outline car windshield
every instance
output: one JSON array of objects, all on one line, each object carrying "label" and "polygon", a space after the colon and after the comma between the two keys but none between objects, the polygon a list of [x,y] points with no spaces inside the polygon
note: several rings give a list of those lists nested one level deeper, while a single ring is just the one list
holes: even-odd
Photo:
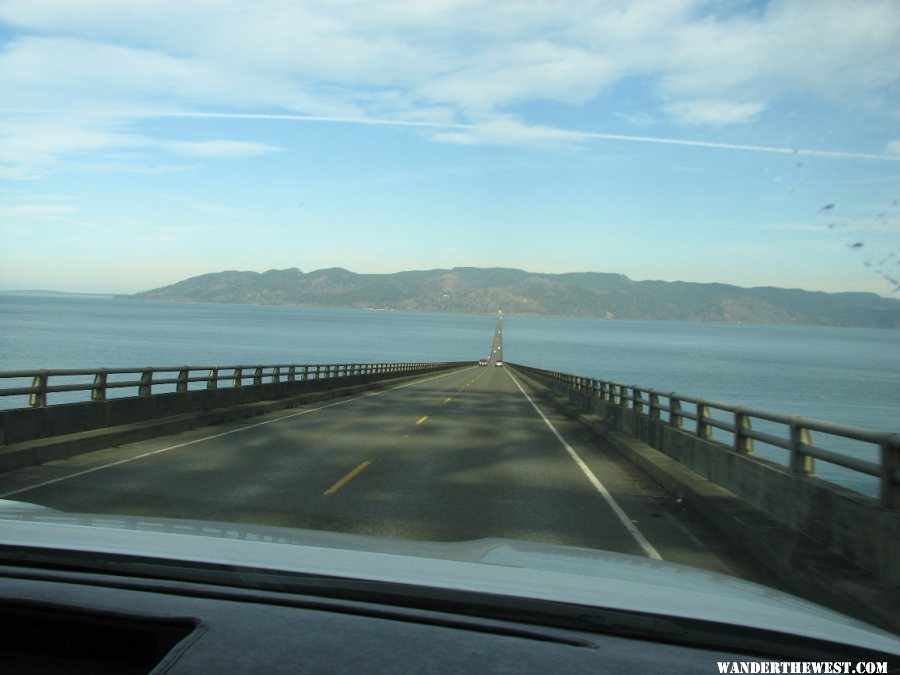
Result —
[{"label": "car windshield", "polygon": [[154,518],[294,532],[369,536],[402,545],[499,539],[618,553],[744,578],[900,631],[897,611],[900,451],[896,436],[900,381],[900,4],[893,0],[438,1],[166,0],[1,0],[0,22],[0,499],[102,518]]}]

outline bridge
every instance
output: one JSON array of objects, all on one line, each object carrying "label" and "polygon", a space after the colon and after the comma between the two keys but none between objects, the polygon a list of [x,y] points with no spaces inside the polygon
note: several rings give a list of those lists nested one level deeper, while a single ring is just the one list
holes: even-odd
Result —
[{"label": "bridge", "polygon": [[[504,537],[624,552],[730,574],[788,591],[900,633],[900,443],[899,436],[502,362],[502,315],[498,317],[487,368],[471,362],[168,367],[0,372],[0,398],[14,404],[0,411],[0,499],[32,502],[67,512],[151,516],[262,524],[434,541]],[[873,494],[859,493],[816,476],[817,462],[829,463],[873,480]],[[828,439],[850,439],[873,449],[870,461],[829,447]],[[756,455],[761,444],[784,452],[782,463]]]}]

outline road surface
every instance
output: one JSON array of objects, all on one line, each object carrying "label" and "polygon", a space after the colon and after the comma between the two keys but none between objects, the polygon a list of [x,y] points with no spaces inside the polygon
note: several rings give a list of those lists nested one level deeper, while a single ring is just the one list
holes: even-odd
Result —
[{"label": "road surface", "polygon": [[489,365],[424,376],[377,391],[76,456],[0,475],[0,497],[42,504],[62,511],[172,517],[329,530],[397,538],[452,541],[500,537],[604,549],[679,562],[777,585],[747,564],[725,542],[626,461],[597,449],[584,428],[543,405],[513,368]]}]

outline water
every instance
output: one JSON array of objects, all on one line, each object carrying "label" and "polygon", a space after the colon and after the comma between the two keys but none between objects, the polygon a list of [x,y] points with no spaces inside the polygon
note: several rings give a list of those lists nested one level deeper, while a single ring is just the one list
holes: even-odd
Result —
[{"label": "water", "polygon": [[[465,315],[217,304],[190,304],[121,300],[100,296],[38,296],[0,293],[0,370],[197,365],[282,364],[476,360],[489,354],[495,321],[494,315]],[[870,329],[577,319],[509,316],[504,319],[504,359],[509,361],[756,408],[896,432],[900,399],[900,332]],[[819,462],[818,475],[873,495],[878,483]],[[830,440],[826,446],[877,461],[877,451],[856,442]],[[787,453],[758,445],[757,454],[784,463]],[[25,404],[21,398],[0,400],[0,407]]]}]

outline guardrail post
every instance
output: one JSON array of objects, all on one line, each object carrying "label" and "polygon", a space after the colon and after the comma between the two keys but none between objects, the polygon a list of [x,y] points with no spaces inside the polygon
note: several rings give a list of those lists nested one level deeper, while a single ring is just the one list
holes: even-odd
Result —
[{"label": "guardrail post", "polygon": [[626,385],[619,385],[619,405],[623,407],[628,407],[628,389]]},{"label": "guardrail post", "polygon": [[188,391],[188,383],[189,369],[186,367],[179,370],[176,386],[176,392],[181,393]]},{"label": "guardrail post", "polygon": [[272,383],[281,383],[281,366],[275,366],[273,370],[272,377]]},{"label": "guardrail post", "polygon": [[670,410],[669,415],[669,425],[676,428],[682,428],[683,424],[683,417],[681,413],[681,403],[679,399],[674,397],[673,394],[669,394],[669,406]]},{"label": "guardrail post", "polygon": [[805,454],[802,447],[812,445],[812,442],[810,430],[800,425],[798,418],[795,417],[790,420],[790,440],[791,446],[790,463],[789,465],[791,472],[800,475],[810,475],[814,473],[814,458]]},{"label": "guardrail post", "polygon": [[609,384],[605,381],[600,381],[600,397],[602,401],[606,402],[610,401],[610,397]]},{"label": "guardrail post", "polygon": [[232,381],[232,387],[237,388],[242,387],[243,383],[243,371],[242,367],[235,367],[233,372]]},{"label": "guardrail post", "polygon": [[152,368],[148,368],[142,371],[138,391],[138,395],[142,397],[152,396],[152,386],[153,372]]},{"label": "guardrail post", "polygon": [[750,431],[752,428],[750,416],[738,410],[734,410],[734,450],[739,453],[748,455],[753,454],[754,450],[753,438],[749,437],[745,432]]},{"label": "guardrail post", "polygon": [[713,427],[706,421],[711,415],[710,408],[707,404],[700,400],[696,401],[696,436],[703,438],[712,438],[713,434]]},{"label": "guardrail post", "polygon": [[292,383],[296,382],[296,367],[294,366],[290,366],[288,372],[288,382]]},{"label": "guardrail post", "polygon": [[900,436],[894,434],[889,441],[880,445],[882,475],[881,476],[881,502],[884,509],[900,510]]},{"label": "guardrail post", "polygon": [[38,390],[29,394],[29,407],[47,407],[47,401],[48,374],[46,370],[39,370],[33,379],[32,386]]},{"label": "guardrail post", "polygon": [[253,381],[253,385],[261,385],[263,376],[263,367],[257,367],[254,372]]},{"label": "guardrail post", "polygon": [[650,419],[657,420],[660,418],[660,412],[659,405],[658,394],[651,392],[649,396],[649,409],[648,414]]},{"label": "guardrail post", "polygon": [[637,414],[642,414],[643,405],[642,392],[636,385],[632,385],[631,389],[633,394],[632,407],[633,411]]},{"label": "guardrail post", "polygon": [[207,389],[218,389],[218,368],[213,368],[208,371],[207,378]]},{"label": "guardrail post", "polygon": [[108,375],[107,371],[104,369],[100,369],[95,375],[91,391],[91,401],[101,401],[106,400],[106,390]]}]

